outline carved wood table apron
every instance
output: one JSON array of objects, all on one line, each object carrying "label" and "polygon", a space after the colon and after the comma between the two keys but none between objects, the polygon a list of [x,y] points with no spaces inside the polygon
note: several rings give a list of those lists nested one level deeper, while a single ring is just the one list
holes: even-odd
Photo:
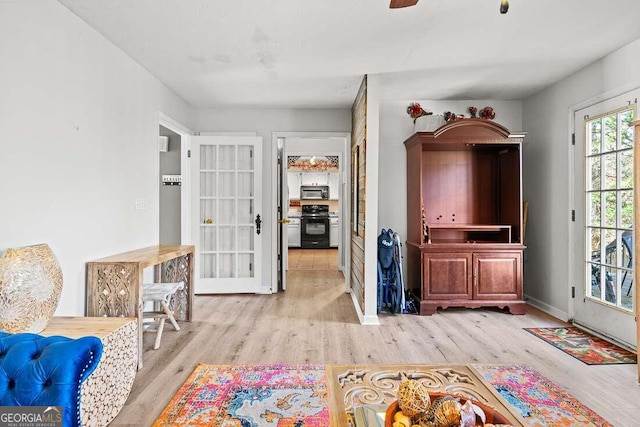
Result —
[{"label": "carved wood table apron", "polygon": [[176,282],[183,281],[185,285],[183,290],[176,292],[171,305],[175,312],[175,316],[178,321],[191,321],[193,301],[193,263],[194,245],[158,245],[111,256],[86,263],[87,276],[86,315],[98,317],[136,317],[138,322],[138,369],[143,367],[142,315],[143,311],[142,294],[143,269],[154,265],[154,282]]}]

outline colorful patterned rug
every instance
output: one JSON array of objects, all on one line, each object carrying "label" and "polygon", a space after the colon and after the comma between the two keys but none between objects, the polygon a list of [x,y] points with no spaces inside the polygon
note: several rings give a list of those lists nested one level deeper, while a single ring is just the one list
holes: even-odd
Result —
[{"label": "colorful patterned rug", "polygon": [[[248,427],[272,426],[277,427],[325,427],[331,425],[327,379],[324,365],[213,365],[199,364],[174,396],[154,423],[153,427],[178,426]],[[518,365],[469,365],[513,408],[511,412],[517,413],[531,426],[565,427],[612,426],[608,422],[531,367]]]},{"label": "colorful patterned rug", "polygon": [[281,427],[325,427],[329,425],[329,406],[325,373],[323,365],[213,365],[199,364],[153,424],[154,427],[165,426],[186,426],[255,427],[267,425]]},{"label": "colorful patterned rug", "polygon": [[550,327],[546,328],[523,328],[527,331],[549,343],[568,354],[589,365],[612,364],[632,364],[637,363],[637,356],[633,353],[597,337],[590,335],[575,327]]},{"label": "colorful patterned rug", "polygon": [[530,367],[526,366],[498,365],[493,366],[479,365],[472,365],[492,385],[509,404],[515,408],[530,426],[579,427],[603,427],[612,425],[570,395],[554,383]]}]

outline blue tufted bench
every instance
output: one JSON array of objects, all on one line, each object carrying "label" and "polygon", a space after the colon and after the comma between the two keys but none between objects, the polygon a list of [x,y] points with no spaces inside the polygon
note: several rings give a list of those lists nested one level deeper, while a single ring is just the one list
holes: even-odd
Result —
[{"label": "blue tufted bench", "polygon": [[12,334],[0,332],[0,406],[61,406],[63,410],[63,423],[64,427],[81,425],[80,411],[81,385],[98,365],[102,354],[103,344],[99,338],[91,336],[74,339],[58,336],[45,337],[29,333]]}]

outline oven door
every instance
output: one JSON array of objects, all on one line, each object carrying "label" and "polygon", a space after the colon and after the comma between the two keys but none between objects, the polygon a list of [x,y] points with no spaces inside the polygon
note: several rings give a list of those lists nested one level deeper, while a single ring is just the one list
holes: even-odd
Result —
[{"label": "oven door", "polygon": [[329,248],[329,235],[330,233],[329,218],[303,218],[301,220],[301,248]]}]

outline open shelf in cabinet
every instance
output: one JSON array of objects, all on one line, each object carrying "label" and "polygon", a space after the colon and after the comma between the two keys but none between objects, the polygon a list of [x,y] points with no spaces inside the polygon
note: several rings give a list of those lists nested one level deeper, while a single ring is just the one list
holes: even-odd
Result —
[{"label": "open shelf in cabinet", "polygon": [[426,230],[427,234],[426,243],[430,244],[445,243],[512,243],[511,236],[511,225],[464,224],[426,224]]}]

